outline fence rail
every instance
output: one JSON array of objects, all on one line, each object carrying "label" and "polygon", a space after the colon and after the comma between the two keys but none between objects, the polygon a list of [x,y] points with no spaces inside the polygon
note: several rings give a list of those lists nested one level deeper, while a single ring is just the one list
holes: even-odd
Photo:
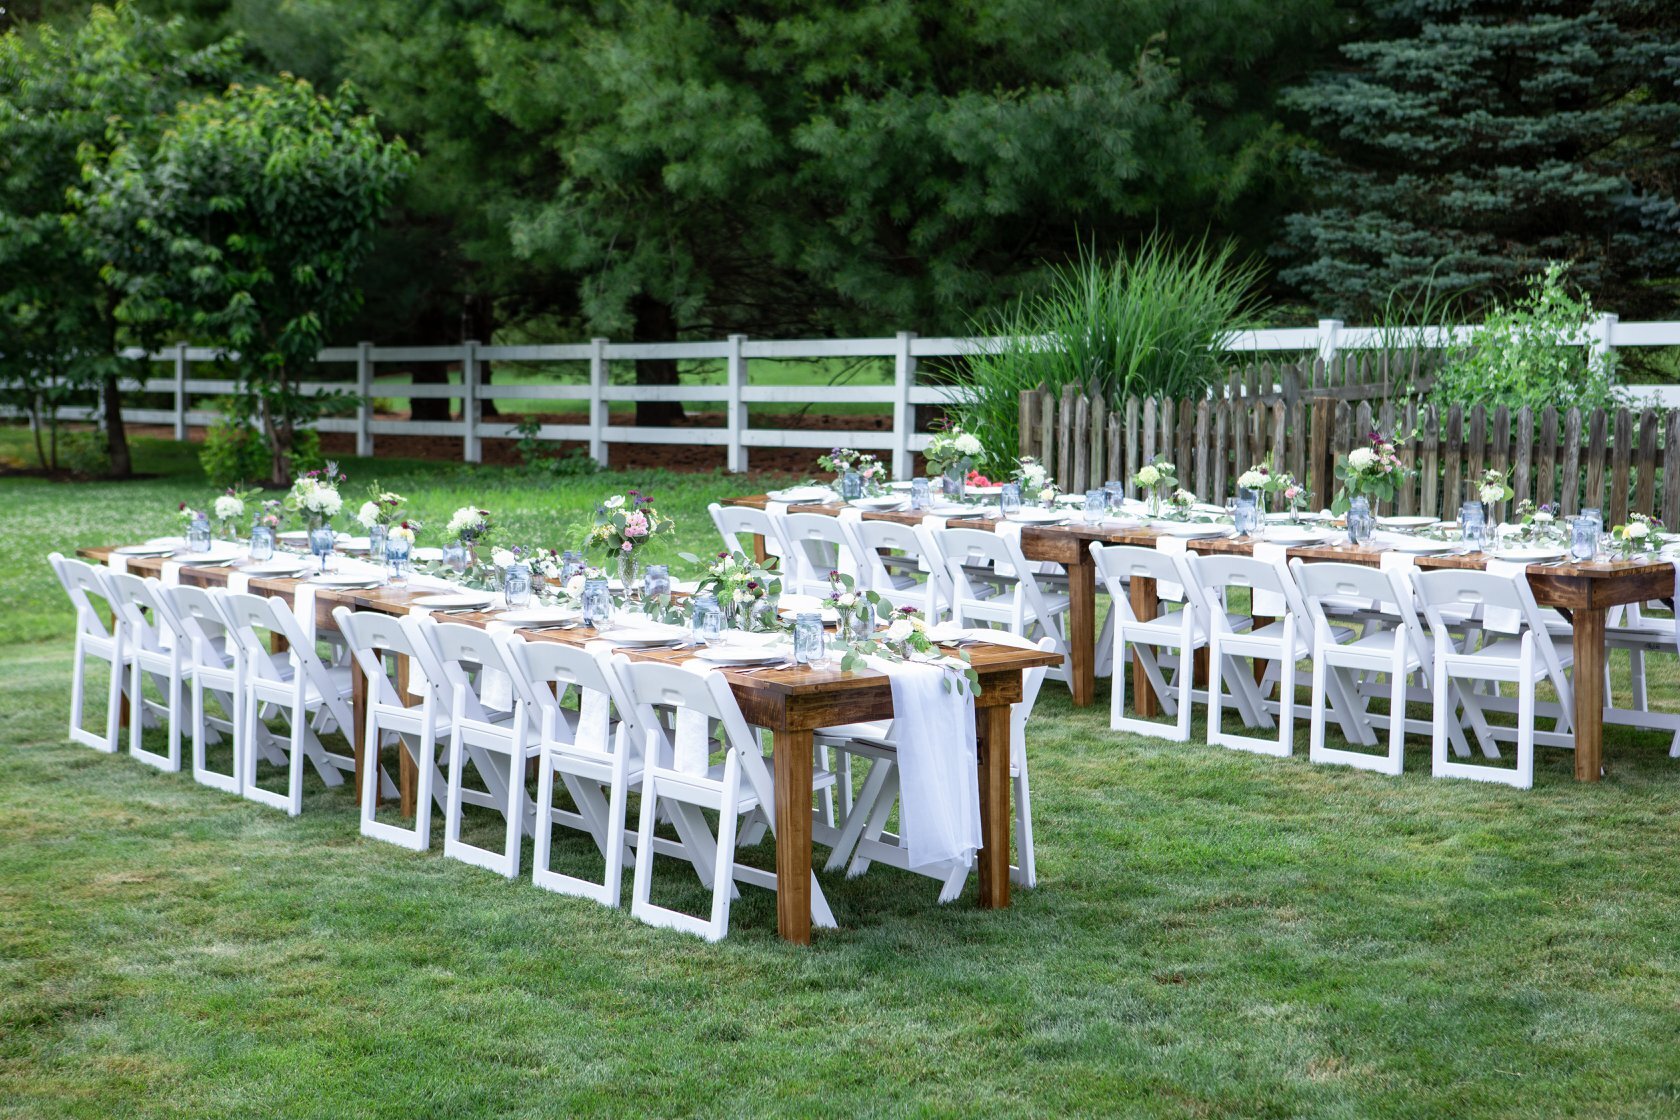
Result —
[{"label": "fence rail", "polygon": [[[923,337],[903,331],[893,337],[819,340],[756,340],[737,334],[720,341],[618,344],[602,338],[579,344],[488,345],[473,341],[447,346],[376,346],[368,342],[322,349],[317,364],[339,367],[346,376],[305,382],[305,392],[352,392],[357,399],[354,416],[324,417],[317,425],[322,432],[353,434],[358,455],[371,456],[381,435],[459,437],[465,462],[483,461],[483,440],[515,438],[515,424],[484,415],[483,402],[584,402],[575,422],[543,423],[536,434],[542,440],[575,441],[604,464],[613,444],[676,444],[722,446],[729,470],[745,470],[751,448],[826,448],[838,442],[891,455],[894,473],[905,476],[930,438],[917,422],[917,408],[946,404],[965,391],[960,385],[929,383],[917,377],[921,359],[960,358],[999,347],[1002,339]],[[1255,357],[1233,373],[1225,393],[1229,400],[1291,408],[1304,401],[1327,398],[1346,402],[1387,400],[1408,383],[1427,386],[1428,362],[1398,362],[1374,351],[1396,335],[1325,319],[1312,328],[1247,331],[1232,340],[1230,351]],[[223,360],[221,351],[182,344],[151,354],[132,350],[125,355],[164,367],[168,375],[145,378],[139,391],[169,397],[171,408],[124,407],[125,420],[171,426],[178,439],[215,421],[217,414],[195,406],[195,399],[232,394],[238,383],[226,377],[194,377],[194,368]],[[753,361],[828,358],[889,360],[893,371],[891,384],[797,386],[753,384]],[[891,426],[884,429],[846,430],[775,427],[773,417],[749,415],[749,405],[772,404],[876,404],[890,410]],[[722,385],[612,385],[610,364],[647,359],[722,362],[725,371]],[[647,427],[610,423],[610,405],[641,401],[684,401],[715,405],[722,422],[715,426]],[[1680,322],[1622,323],[1608,314],[1583,331],[1579,341],[1603,350],[1626,346],[1680,346]],[[494,363],[576,364],[582,377],[574,383],[515,385],[494,383],[487,373]],[[451,419],[381,419],[372,410],[376,396],[460,402]],[[453,366],[459,379],[448,383],[394,384],[377,380],[419,364]],[[1425,327],[1401,333],[1403,342],[1435,348],[1472,336],[1469,328]],[[1680,387],[1641,387],[1661,408],[1680,408]],[[56,410],[60,420],[93,420],[93,406],[67,405]]]},{"label": "fence rail", "polygon": [[1506,471],[1517,501],[1557,502],[1566,515],[1587,507],[1605,509],[1608,524],[1623,522],[1630,511],[1659,517],[1669,526],[1680,524],[1680,409],[1555,410],[1460,408],[1385,401],[1379,407],[1326,397],[1283,403],[1240,398],[1188,400],[1130,399],[1111,412],[1103,400],[1071,391],[1058,396],[1047,391],[1020,394],[1020,453],[1043,460],[1064,490],[1080,491],[1112,479],[1127,480],[1159,453],[1174,461],[1184,487],[1215,501],[1232,491],[1236,477],[1257,463],[1271,463],[1308,483],[1318,504],[1328,505],[1336,489],[1333,467],[1374,430],[1402,435],[1401,457],[1416,474],[1398,491],[1391,513],[1450,516],[1486,469]]}]

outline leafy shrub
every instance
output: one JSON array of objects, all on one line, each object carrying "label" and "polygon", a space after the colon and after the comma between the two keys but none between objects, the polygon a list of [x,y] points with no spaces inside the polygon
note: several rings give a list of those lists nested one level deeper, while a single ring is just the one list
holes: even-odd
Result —
[{"label": "leafy shrub", "polygon": [[[221,417],[209,429],[199,457],[202,468],[212,486],[221,489],[262,483],[269,477],[271,458],[270,442],[247,403],[241,397],[227,397],[214,402]],[[292,459],[294,471],[303,471],[319,464],[321,457],[318,431],[301,427],[294,432]]]},{"label": "leafy shrub", "polygon": [[58,459],[61,466],[73,475],[84,478],[104,477],[110,473],[110,461],[108,441],[105,431],[97,429],[87,430],[67,431],[58,438]]},{"label": "leafy shrub", "polygon": [[542,422],[534,416],[526,416],[513,428],[519,436],[515,446],[526,471],[533,474],[546,474],[556,477],[579,477],[598,473],[602,468],[583,448],[575,447],[557,456],[545,455],[547,443],[538,437]]},{"label": "leafy shrub", "polygon": [[1448,351],[1429,398],[1440,407],[1484,405],[1490,410],[1498,406],[1592,410],[1617,406],[1620,400],[1614,353],[1595,353],[1585,331],[1598,316],[1587,293],[1571,291],[1564,279],[1568,265],[1554,262],[1542,273],[1530,277],[1526,293],[1508,306],[1496,303],[1473,339]]},{"label": "leafy shrub", "polygon": [[1019,393],[1044,387],[1058,393],[1069,383],[1100,392],[1113,404],[1132,397],[1200,395],[1223,377],[1223,351],[1236,331],[1258,311],[1258,265],[1237,260],[1230,244],[1212,250],[1205,242],[1179,249],[1157,235],[1144,242],[1135,252],[1106,261],[1085,250],[1075,262],[1051,270],[1045,289],[975,322],[976,333],[1002,338],[999,350],[970,358],[973,399],[953,404],[953,421],[982,438],[986,451],[981,466],[996,469],[1014,463],[1018,449]]}]

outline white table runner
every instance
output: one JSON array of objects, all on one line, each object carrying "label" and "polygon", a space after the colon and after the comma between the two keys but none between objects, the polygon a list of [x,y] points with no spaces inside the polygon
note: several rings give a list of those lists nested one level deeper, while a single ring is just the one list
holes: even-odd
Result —
[{"label": "white table runner", "polygon": [[[974,701],[966,679],[937,666],[870,658],[869,666],[889,676],[901,779],[900,833],[911,867],[922,867],[951,860],[968,861],[982,844],[980,817]],[[994,745],[992,749],[1008,750],[1008,743]]]}]

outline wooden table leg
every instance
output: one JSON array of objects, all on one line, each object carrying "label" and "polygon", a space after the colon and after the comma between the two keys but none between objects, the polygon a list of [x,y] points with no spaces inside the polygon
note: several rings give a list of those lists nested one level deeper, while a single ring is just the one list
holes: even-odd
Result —
[{"label": "wooden table leg", "polygon": [[1574,694],[1575,776],[1578,781],[1594,782],[1601,779],[1603,766],[1602,749],[1606,610],[1602,608],[1578,608],[1573,613],[1573,688]]},{"label": "wooden table leg", "polygon": [[983,845],[976,857],[979,882],[979,905],[984,908],[1005,908],[1010,905],[1011,797],[1010,766],[1010,708],[1007,704],[976,708],[979,794]]},{"label": "wooden table leg", "polygon": [[[351,746],[354,763],[354,778],[357,803],[361,803],[364,788],[363,773],[364,765],[378,766],[377,757],[365,759],[368,748],[365,738],[366,721],[368,706],[369,683],[359,659],[352,655],[350,659],[352,728],[346,729],[346,735]],[[378,805],[379,791],[377,781],[372,795],[374,806]]]},{"label": "wooden table leg", "polygon": [[[399,747],[397,752],[399,767],[398,783],[400,810],[405,818],[416,813],[417,779],[418,773],[414,762],[406,748]],[[396,686],[400,700],[406,705],[411,705],[410,684],[410,658],[398,656],[397,662]]]},{"label": "wooden table leg", "polygon": [[811,935],[812,815],[813,777],[813,736],[810,730],[774,730],[773,735],[776,835],[778,929],[781,937],[796,944],[809,944]]},{"label": "wooden table leg", "polygon": [[[1152,718],[1159,714],[1159,703],[1152,686],[1145,675],[1140,657],[1135,653],[1131,668],[1132,677],[1130,690],[1136,714],[1141,718]],[[1130,601],[1134,615],[1139,621],[1147,622],[1155,619],[1159,609],[1158,589],[1155,579],[1133,578],[1129,584]],[[1118,674],[1123,668],[1117,664],[1113,670]]]},{"label": "wooden table leg", "polygon": [[755,561],[761,565],[766,562],[768,555],[765,538],[762,534],[751,534],[752,544]]},{"label": "wooden table leg", "polygon": [[1093,702],[1095,690],[1096,594],[1095,562],[1087,550],[1079,549],[1076,560],[1067,564],[1070,600],[1068,641],[1072,700],[1075,706],[1086,706]]}]

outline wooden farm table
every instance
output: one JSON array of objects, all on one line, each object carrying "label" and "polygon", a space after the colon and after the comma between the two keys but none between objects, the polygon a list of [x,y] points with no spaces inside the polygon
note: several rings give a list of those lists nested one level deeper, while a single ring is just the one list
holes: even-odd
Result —
[{"label": "wooden farm table", "polygon": [[[1538,605],[1557,608],[1569,616],[1573,624],[1575,773],[1579,781],[1598,781],[1603,771],[1602,751],[1606,615],[1611,607],[1670,598],[1674,593],[1674,570],[1669,562],[1605,561],[1584,564],[1530,565],[1527,575]],[[1059,563],[1067,569],[1070,596],[1069,639],[1073,702],[1078,705],[1091,703],[1095,678],[1095,567],[1088,548],[1090,542],[1154,547],[1164,533],[1144,527],[1126,528],[1084,523],[1075,512],[1071,521],[1057,525],[1027,525],[1022,532],[1022,550],[1026,559]],[[1287,556],[1310,562],[1338,562],[1378,566],[1387,547],[1330,544],[1290,548]],[[1128,593],[1137,618],[1154,618],[1159,607],[1154,580],[1131,580]],[[1253,554],[1253,541],[1227,538],[1189,539],[1189,551],[1205,554]],[[1479,555],[1416,555],[1418,568],[1484,569],[1487,558]],[[1134,669],[1132,693],[1140,716],[1156,715],[1158,701],[1140,669]],[[919,513],[866,511],[862,517],[917,525],[925,515]],[[763,494],[728,500],[730,504],[763,509],[770,499]],[[837,514],[840,506],[796,504],[789,511]],[[992,520],[968,518],[954,523],[985,530],[996,529]]]},{"label": "wooden farm table", "polygon": [[[800,668],[749,673],[722,667],[748,723],[769,729],[773,734],[779,931],[783,938],[802,944],[810,941],[811,915],[813,732],[819,727],[893,717],[889,678],[879,673]],[[1023,670],[1059,663],[1060,655],[991,644],[966,646],[982,688],[975,705],[983,847],[977,856],[980,906],[1006,908],[1010,900],[1010,705],[1021,700]],[[330,613],[336,605],[403,616],[426,590],[320,588],[316,592],[318,629],[337,629]],[[358,663],[351,659],[355,726],[349,735],[354,751],[360,795],[368,688]],[[525,639],[580,645],[596,639],[596,632],[582,627],[570,630],[521,631]],[[228,567],[183,567],[180,582],[202,586],[226,586]],[[292,602],[296,579],[252,578],[251,591]],[[687,650],[622,650],[632,658],[681,661],[693,656]],[[400,750],[404,813],[413,812],[412,761]],[[142,575],[159,575],[163,558],[128,558],[128,569]],[[484,627],[495,615],[469,612],[445,615],[446,620]],[[79,549],[80,556],[103,564],[112,548]]]}]

